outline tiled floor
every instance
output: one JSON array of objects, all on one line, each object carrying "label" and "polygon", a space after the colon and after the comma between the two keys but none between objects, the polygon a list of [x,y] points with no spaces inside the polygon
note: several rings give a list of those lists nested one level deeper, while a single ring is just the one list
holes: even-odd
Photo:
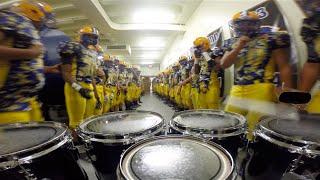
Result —
[{"label": "tiled floor", "polygon": [[[174,110],[162,102],[159,98],[152,94],[147,94],[141,98],[142,103],[138,110],[143,110],[156,112],[162,115],[165,120],[168,121],[169,121],[174,114]],[[78,161],[85,170],[86,171],[89,178],[89,180],[97,180],[94,169],[91,163],[87,160],[82,159]],[[79,151],[84,151],[83,149]]]}]

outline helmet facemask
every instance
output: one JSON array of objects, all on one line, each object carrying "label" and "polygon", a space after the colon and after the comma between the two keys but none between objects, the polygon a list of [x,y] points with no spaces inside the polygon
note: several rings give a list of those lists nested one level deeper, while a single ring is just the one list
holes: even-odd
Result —
[{"label": "helmet facemask", "polygon": [[251,38],[252,38],[258,35],[260,31],[260,26],[261,24],[259,20],[235,20],[230,22],[230,27],[233,31],[236,37],[247,36]]}]

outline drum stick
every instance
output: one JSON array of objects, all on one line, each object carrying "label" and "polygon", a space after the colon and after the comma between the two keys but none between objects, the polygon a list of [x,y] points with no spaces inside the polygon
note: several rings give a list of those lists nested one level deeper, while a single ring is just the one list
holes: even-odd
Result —
[{"label": "drum stick", "polygon": [[223,104],[227,104],[233,106],[242,110],[252,111],[266,115],[270,115],[285,119],[300,120],[300,116],[299,113],[296,108],[293,107],[287,104],[281,103],[277,103],[271,102],[252,99],[235,97],[227,97]]}]

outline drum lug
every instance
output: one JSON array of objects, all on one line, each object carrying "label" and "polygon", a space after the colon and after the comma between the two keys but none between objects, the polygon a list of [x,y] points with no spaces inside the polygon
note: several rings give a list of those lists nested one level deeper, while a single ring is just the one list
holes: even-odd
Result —
[{"label": "drum lug", "polygon": [[23,167],[23,166],[19,164],[19,166],[21,170],[19,171],[18,172],[18,173],[23,174],[26,179],[29,180],[35,180],[39,179],[34,175],[36,174],[33,174],[31,169],[27,169]]},{"label": "drum lug", "polygon": [[20,165],[19,164],[18,160],[10,160],[12,161],[8,161],[0,163],[0,171],[5,170],[11,169],[16,167]]}]

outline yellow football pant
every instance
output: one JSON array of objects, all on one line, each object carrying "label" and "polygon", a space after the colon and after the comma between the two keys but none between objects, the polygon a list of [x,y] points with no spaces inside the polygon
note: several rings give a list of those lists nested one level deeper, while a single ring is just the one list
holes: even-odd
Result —
[{"label": "yellow football pant", "polygon": [[316,94],[314,94],[311,100],[306,109],[309,113],[320,113],[320,89],[317,93],[316,91]]},{"label": "yellow football pant", "polygon": [[252,133],[255,128],[256,124],[260,121],[261,116],[263,116],[263,113],[255,111],[250,111],[250,107],[249,109],[240,108],[243,107],[247,107],[251,105],[252,106],[253,105],[245,102],[241,103],[232,104],[232,102],[238,102],[231,99],[234,97],[238,98],[242,100],[250,99],[254,100],[272,102],[276,102],[275,86],[271,83],[261,83],[259,84],[245,85],[239,86],[241,85],[235,85],[231,88],[230,97],[230,98],[225,108],[225,111],[238,113],[246,117],[248,125],[248,130],[249,132],[247,137],[249,140],[253,140],[253,136]]},{"label": "yellow football pant", "polygon": [[99,98],[99,99],[102,104],[102,108],[100,109],[96,109],[95,107],[94,111],[94,115],[101,115],[103,113],[104,101],[104,86],[100,84],[99,84],[97,85],[96,86],[97,91]]},{"label": "yellow football pant", "polygon": [[25,122],[30,122],[32,120],[30,115],[30,111],[21,111],[19,112],[0,112],[0,124],[12,123]]},{"label": "yellow football pant", "polygon": [[193,109],[199,109],[198,101],[199,95],[198,88],[191,88],[191,98]]},{"label": "yellow football pant", "polygon": [[174,93],[175,101],[178,106],[182,106],[181,97],[181,93],[180,95],[181,91],[181,86],[176,85],[174,88]]},{"label": "yellow football pant", "polygon": [[43,118],[40,104],[39,103],[36,99],[37,98],[32,98],[30,102],[30,109],[31,107],[30,113],[30,117],[32,121],[36,121],[39,122],[43,121]]},{"label": "yellow football pant", "polygon": [[86,88],[92,90],[91,94],[92,98],[88,100],[81,96],[80,93],[73,88],[71,86],[69,83],[65,83],[65,85],[64,89],[65,93],[66,107],[69,119],[69,127],[73,129],[77,127],[80,123],[82,123],[84,119],[94,114],[95,104],[96,101],[94,97],[93,88],[92,84],[88,84],[83,82],[78,83],[84,88]]},{"label": "yellow football pant", "polygon": [[194,108],[192,106],[191,91],[191,84],[189,83],[185,85],[184,85],[182,90],[181,91],[181,95],[183,104],[186,108],[190,109]]},{"label": "yellow football pant", "polygon": [[113,91],[111,87],[107,86],[104,89],[104,93],[105,97],[103,107],[103,113],[107,113],[110,112],[112,105],[113,101],[112,103],[112,97]]},{"label": "yellow football pant", "polygon": [[208,88],[205,88],[205,83],[203,82],[200,83],[200,92],[198,98],[199,98],[198,103],[198,108],[203,109],[219,109],[220,97],[220,91],[219,84],[218,80],[214,79],[212,81],[211,79],[208,85]]}]

